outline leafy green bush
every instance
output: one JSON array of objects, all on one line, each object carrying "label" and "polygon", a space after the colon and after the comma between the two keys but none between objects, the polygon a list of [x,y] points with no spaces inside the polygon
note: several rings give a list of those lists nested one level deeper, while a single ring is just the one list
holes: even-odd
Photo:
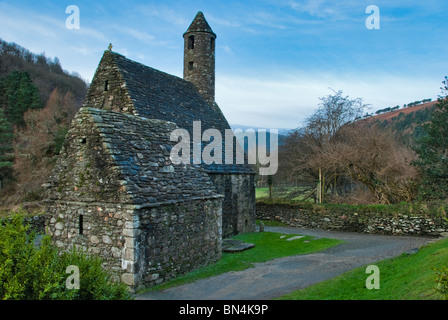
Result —
[{"label": "leafy green bush", "polygon": [[435,280],[437,284],[436,288],[439,293],[443,296],[445,300],[448,300],[448,268],[445,266],[443,266],[439,268],[434,268],[434,272],[436,273],[436,278]]},{"label": "leafy green bush", "polygon": [[[72,299],[81,300],[130,299],[131,295],[124,285],[112,281],[110,274],[103,270],[100,259],[86,254],[75,249],[70,252],[60,254],[52,244],[49,236],[43,236],[40,240],[35,232],[31,230],[29,225],[25,224],[21,216],[17,215],[10,220],[3,221],[0,227],[0,298],[15,300],[59,300]],[[66,285],[66,280],[71,275],[66,273],[67,267],[71,265],[77,266],[79,270],[79,289],[69,289]]]},{"label": "leafy green bush", "polygon": [[82,300],[127,300],[131,299],[131,296],[125,285],[121,283],[113,282],[109,273],[103,270],[102,264],[102,260],[97,257],[92,256],[74,249],[70,252],[63,254],[61,258],[64,269],[64,285],[66,279],[68,276],[65,272],[67,266],[73,265],[79,267],[80,279],[80,290],[69,290],[76,293],[73,299]]}]

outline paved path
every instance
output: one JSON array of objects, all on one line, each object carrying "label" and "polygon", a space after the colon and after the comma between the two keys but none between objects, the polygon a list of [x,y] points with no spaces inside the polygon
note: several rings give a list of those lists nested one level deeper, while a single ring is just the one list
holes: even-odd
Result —
[{"label": "paved path", "polygon": [[351,269],[385,259],[393,257],[417,248],[434,240],[433,238],[388,236],[303,229],[284,227],[265,227],[265,231],[296,234],[313,236],[317,238],[322,237],[340,239],[345,242],[332,248],[317,253],[280,258],[263,263],[258,263],[252,268],[236,272],[231,272],[164,290],[137,295],[136,299],[143,300],[261,300],[274,298],[336,276]]}]

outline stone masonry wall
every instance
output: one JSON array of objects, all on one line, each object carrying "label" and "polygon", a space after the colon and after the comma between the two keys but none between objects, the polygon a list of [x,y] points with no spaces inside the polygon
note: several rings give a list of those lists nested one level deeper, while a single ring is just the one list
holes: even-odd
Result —
[{"label": "stone masonry wall", "polygon": [[225,196],[223,204],[223,216],[222,220],[223,228],[223,239],[240,233],[252,232],[255,231],[255,199],[254,174],[217,174],[209,174],[219,193]]},{"label": "stone masonry wall", "polygon": [[134,236],[133,232],[134,220],[133,213],[135,209],[131,206],[111,204],[72,202],[66,202],[58,201],[47,208],[48,216],[46,231],[51,237],[56,246],[62,251],[68,250],[74,246],[92,254],[100,256],[103,261],[105,268],[111,271],[115,274],[115,280],[120,280],[128,284],[132,284],[134,269]]},{"label": "stone masonry wall", "polygon": [[[215,41],[216,36],[212,33],[208,32],[189,32],[184,35],[184,79],[193,83],[209,104],[212,105],[215,103]],[[194,36],[194,49],[189,48],[188,42],[190,36]]]},{"label": "stone masonry wall", "polygon": [[365,212],[359,213],[351,211],[342,212],[338,210],[325,209],[324,210],[305,208],[298,205],[257,203],[256,207],[257,219],[266,220],[280,221],[294,227],[313,228],[328,230],[336,230],[352,232],[361,232],[373,234],[433,236],[438,236],[443,232],[448,232],[448,223],[441,217],[433,217],[422,215],[407,215],[403,214],[391,215],[383,214],[379,212]]},{"label": "stone masonry wall", "polygon": [[90,85],[83,106],[99,108],[108,111],[122,112],[128,114],[135,115],[134,103],[129,95],[127,88],[126,83],[123,79],[119,69],[113,59],[113,52],[105,51],[104,55],[98,66],[91,84]]},{"label": "stone masonry wall", "polygon": [[222,200],[217,198],[212,200],[199,200],[188,202],[181,202],[166,206],[142,209],[139,213],[139,224],[135,231],[136,241],[135,250],[137,264],[136,269],[136,283],[140,288],[152,286],[172,279],[180,275],[217,261],[221,258],[221,244],[222,240],[221,227]]},{"label": "stone masonry wall", "polygon": [[184,201],[168,205],[139,208],[138,206],[95,203],[57,202],[49,208],[46,232],[51,235],[54,242],[60,250],[67,250],[75,246],[89,253],[97,255],[103,260],[104,267],[113,273],[116,281],[121,281],[134,290],[155,285],[197,268],[218,261],[221,256],[221,198],[216,199]]}]

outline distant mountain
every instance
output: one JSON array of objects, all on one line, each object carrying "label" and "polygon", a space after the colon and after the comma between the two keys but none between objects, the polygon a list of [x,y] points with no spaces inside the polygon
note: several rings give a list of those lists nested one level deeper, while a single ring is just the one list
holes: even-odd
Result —
[{"label": "distant mountain", "polygon": [[[279,146],[283,145],[286,137],[288,133],[292,129],[287,129],[281,128],[283,129],[271,128],[257,128],[249,126],[234,124],[232,124],[231,127],[233,130],[240,129],[243,131],[242,133],[236,132],[235,135],[239,142],[242,147],[244,144],[244,149],[247,153],[248,148],[247,141],[245,144],[243,140],[245,138],[245,134],[246,130],[251,129],[255,131],[256,144],[258,145],[259,137],[259,130],[262,129],[266,130],[266,147],[269,153],[270,149],[270,145],[271,139],[275,136],[277,137],[278,145]],[[272,129],[278,129],[278,134],[272,133],[269,131]]]},{"label": "distant mountain", "polygon": [[375,124],[386,129],[391,129],[398,134],[407,136],[415,139],[421,137],[424,133],[420,125],[423,124],[430,120],[431,115],[435,108],[437,101],[432,101],[424,103],[380,114],[363,119],[358,121],[359,124],[364,124],[368,125]]},{"label": "distant mountain", "polygon": [[240,129],[244,131],[248,129],[253,129],[256,131],[260,129],[264,129],[267,130],[268,133],[270,129],[277,129],[279,135],[287,135],[292,129],[283,128],[279,128],[271,127],[273,128],[259,127],[250,126],[244,125],[236,124],[232,124],[230,125],[233,130],[238,129]]}]

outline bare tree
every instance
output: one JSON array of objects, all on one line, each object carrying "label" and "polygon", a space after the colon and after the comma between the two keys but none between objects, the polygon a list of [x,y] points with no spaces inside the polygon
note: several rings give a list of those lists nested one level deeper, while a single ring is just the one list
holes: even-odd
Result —
[{"label": "bare tree", "polygon": [[363,103],[363,98],[350,99],[348,96],[344,96],[342,91],[335,92],[333,89],[334,95],[330,95],[320,98],[321,102],[316,112],[305,121],[305,131],[314,137],[315,140],[321,144],[329,143],[330,138],[334,136],[341,127],[356,120],[361,117],[367,105]]},{"label": "bare tree", "polygon": [[374,126],[362,125],[356,121],[363,113],[366,106],[361,98],[353,99],[343,96],[341,90],[322,99],[318,109],[305,123],[305,127],[292,132],[287,138],[279,156],[281,170],[293,177],[316,185],[316,197],[319,202],[324,201],[331,189],[333,198],[346,196],[346,190],[351,190],[354,185],[360,186],[359,190],[363,191],[360,201],[367,200],[382,203],[391,203],[412,200],[416,194],[416,182],[419,178],[417,170],[411,165],[411,161],[416,157],[415,153],[403,144],[395,137],[394,133],[379,129]]},{"label": "bare tree", "polygon": [[[310,155],[323,158],[325,150],[328,149],[328,145],[339,130],[343,127],[353,122],[362,115],[366,106],[363,102],[362,98],[351,99],[347,96],[343,96],[342,90],[336,91],[332,90],[335,94],[320,98],[321,102],[316,112],[306,120],[306,124],[304,129],[305,133],[303,138],[304,142],[307,146],[307,149],[311,151]],[[327,193],[328,181],[336,181],[338,177],[337,172],[325,170],[325,167],[318,165],[312,168],[317,178],[317,198],[319,203],[323,202],[325,193]]]},{"label": "bare tree", "polygon": [[418,178],[418,170],[410,163],[416,158],[416,154],[411,148],[407,147],[397,139],[393,133],[374,126],[363,126],[356,124],[342,127],[331,141],[322,148],[309,159],[309,165],[321,168],[328,175],[349,177],[353,182],[358,182],[367,189],[372,196],[380,203],[396,203],[402,201],[410,201],[415,197]]}]

